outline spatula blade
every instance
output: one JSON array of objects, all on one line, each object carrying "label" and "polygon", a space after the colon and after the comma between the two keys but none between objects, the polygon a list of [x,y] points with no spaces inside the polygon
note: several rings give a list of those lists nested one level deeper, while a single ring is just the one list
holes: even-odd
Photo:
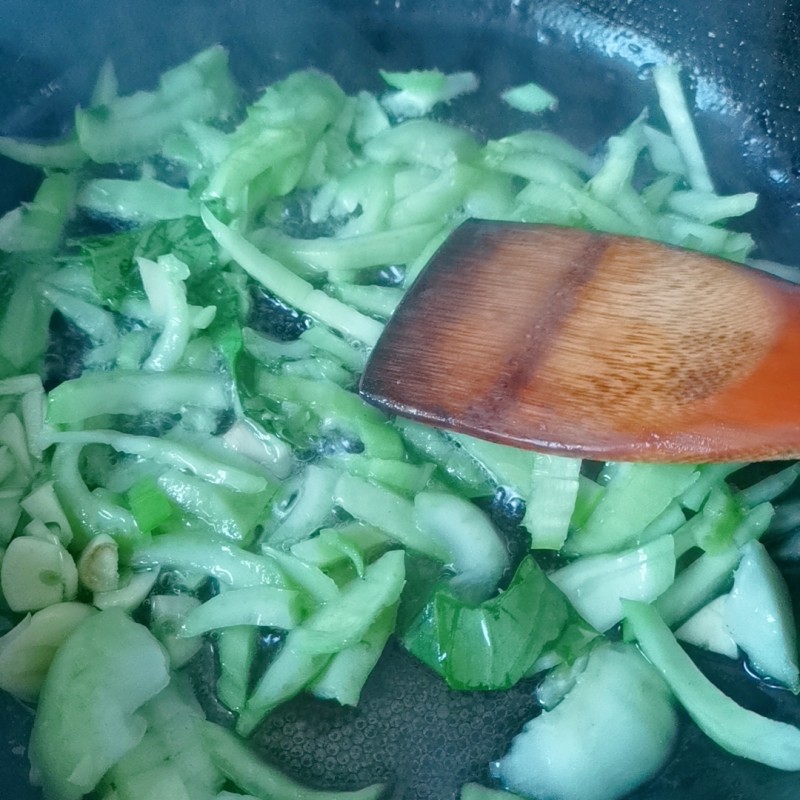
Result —
[{"label": "spatula blade", "polygon": [[786,458],[800,453],[800,291],[795,286],[724,260],[645,240],[542,225],[470,221],[458,228],[431,260],[389,322],[368,363],[359,390],[368,401],[388,411],[505,444],[598,459],[686,461]]}]

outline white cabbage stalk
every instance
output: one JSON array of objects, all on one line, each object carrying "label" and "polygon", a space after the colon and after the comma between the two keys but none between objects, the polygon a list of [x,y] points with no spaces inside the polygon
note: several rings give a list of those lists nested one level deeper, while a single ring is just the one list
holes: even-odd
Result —
[{"label": "white cabbage stalk", "polygon": [[147,371],[164,371],[172,369],[179,363],[194,329],[207,327],[213,319],[213,313],[209,308],[201,311],[187,304],[185,282],[190,274],[188,266],[172,255],[160,256],[157,261],[139,257],[137,261],[142,281],[152,312],[153,320],[162,330],[143,367]]},{"label": "white cabbage stalk", "polygon": [[656,774],[670,757],[678,731],[678,718],[671,692],[657,672],[631,644],[602,644],[592,652],[586,665],[565,697],[550,711],[545,711],[525,725],[522,733],[513,740],[510,750],[496,765],[496,771],[506,788],[530,798],[547,798],[551,800],[615,800],[624,796]]}]

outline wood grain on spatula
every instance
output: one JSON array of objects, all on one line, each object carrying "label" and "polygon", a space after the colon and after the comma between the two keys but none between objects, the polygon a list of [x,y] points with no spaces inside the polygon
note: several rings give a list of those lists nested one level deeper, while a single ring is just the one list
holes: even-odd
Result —
[{"label": "wood grain on spatula", "polygon": [[372,354],[361,382],[361,394],[387,411],[506,444],[598,459],[689,461],[789,458],[800,455],[800,288],[734,263],[645,240],[552,226],[471,221],[457,229],[431,261],[398,308]]}]

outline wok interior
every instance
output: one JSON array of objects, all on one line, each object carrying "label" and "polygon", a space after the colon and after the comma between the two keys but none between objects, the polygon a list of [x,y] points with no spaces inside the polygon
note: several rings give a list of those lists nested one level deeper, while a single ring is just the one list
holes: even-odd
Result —
[{"label": "wok interior", "polygon": [[[283,2],[175,0],[165,15],[163,2],[142,0],[134,6],[92,0],[81,4],[58,3],[51,13],[34,4],[0,1],[0,135],[55,136],[69,125],[72,107],[88,98],[95,75],[106,55],[114,59],[124,92],[152,85],[161,71],[217,40],[230,48],[232,68],[244,87],[253,90],[294,70],[312,65],[333,74],[347,90],[381,88],[377,69],[471,69],[481,77],[481,90],[442,114],[463,121],[490,137],[524,126],[524,117],[497,101],[497,91],[527,80],[537,80],[561,99],[557,132],[589,150],[635,117],[651,96],[647,65],[668,55],[701,72],[698,82],[699,126],[720,191],[757,190],[764,198],[747,223],[761,245],[759,255],[800,265],[800,152],[796,116],[800,103],[797,48],[800,20],[784,16],[784,4],[742,0],[698,7],[688,0],[657,8],[646,0],[628,2],[422,1]],[[396,780],[396,798],[452,798],[464,780],[486,780],[488,761],[499,756],[535,707],[527,684],[501,695],[454,693],[396,646],[390,646],[367,686],[360,709],[340,709],[301,697],[275,712],[257,738],[264,751],[308,783],[344,789],[387,778]],[[688,728],[675,760],[657,780],[634,796],[643,800],[702,797],[781,798],[796,795],[796,778],[724,756],[694,729]],[[30,715],[4,696],[0,716],[0,787],[18,800],[32,800],[40,795],[27,785],[27,761],[19,749],[26,743]],[[799,724],[800,710],[783,693],[740,681],[740,668],[702,654],[699,661],[729,693],[759,711]],[[36,172],[4,162],[0,206],[3,212],[34,192]],[[197,662],[198,683],[207,690],[213,677],[213,658]]]}]

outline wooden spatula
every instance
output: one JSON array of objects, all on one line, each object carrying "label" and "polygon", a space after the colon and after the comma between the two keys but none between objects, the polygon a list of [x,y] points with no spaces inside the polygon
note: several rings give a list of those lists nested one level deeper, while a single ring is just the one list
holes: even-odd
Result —
[{"label": "wooden spatula", "polygon": [[392,317],[368,362],[359,391],[369,402],[397,414],[504,444],[596,459],[654,461],[767,460],[800,456],[800,287],[723,260],[645,240],[542,225],[469,221],[456,230],[432,259]]}]

